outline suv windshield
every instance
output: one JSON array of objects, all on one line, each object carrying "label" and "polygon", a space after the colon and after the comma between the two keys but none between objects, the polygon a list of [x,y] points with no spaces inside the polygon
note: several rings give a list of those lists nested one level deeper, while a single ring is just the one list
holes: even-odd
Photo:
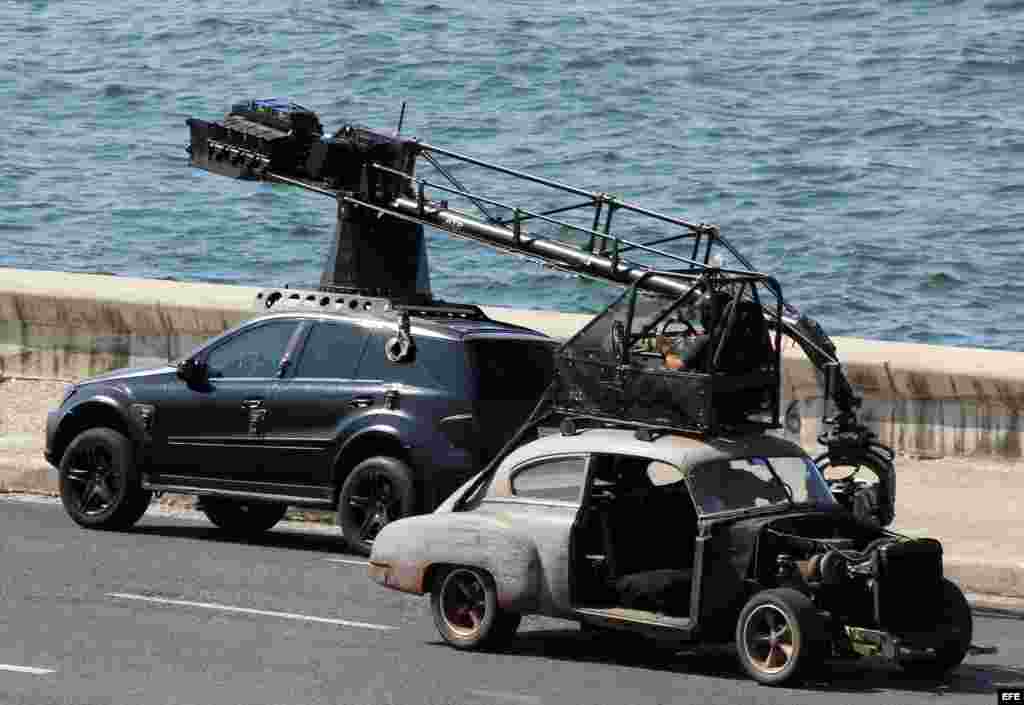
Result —
[{"label": "suv windshield", "polygon": [[822,476],[812,461],[805,457],[758,457],[714,461],[694,467],[687,476],[698,510],[703,514],[796,503],[835,504],[834,500]]}]

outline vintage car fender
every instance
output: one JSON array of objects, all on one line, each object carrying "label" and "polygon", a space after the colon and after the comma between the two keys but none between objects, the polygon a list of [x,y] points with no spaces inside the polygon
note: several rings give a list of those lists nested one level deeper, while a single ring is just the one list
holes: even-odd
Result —
[{"label": "vintage car fender", "polygon": [[484,516],[468,512],[454,513],[436,513],[406,518],[387,525],[375,539],[369,563],[369,573],[372,579],[386,587],[415,594],[422,594],[432,589],[428,582],[437,569],[446,566],[471,566],[485,571],[494,578],[499,606],[524,613],[538,607],[541,565],[537,548],[531,540],[517,532],[512,525],[495,516]]}]

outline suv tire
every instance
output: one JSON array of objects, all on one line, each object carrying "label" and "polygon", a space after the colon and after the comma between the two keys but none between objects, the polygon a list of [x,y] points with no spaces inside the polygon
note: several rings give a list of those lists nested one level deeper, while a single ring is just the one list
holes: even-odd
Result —
[{"label": "suv tire", "polygon": [[287,504],[248,501],[206,497],[201,500],[200,507],[211,522],[224,531],[238,535],[253,535],[267,531],[277,524],[284,516],[287,510]]},{"label": "suv tire", "polygon": [[59,483],[61,500],[69,516],[80,526],[96,529],[126,529],[135,524],[145,513],[153,493],[142,489],[140,477],[135,461],[135,450],[131,441],[121,433],[113,429],[100,427],[83,431],[72,440],[62,458],[59,469]]},{"label": "suv tire", "polygon": [[412,472],[407,464],[393,457],[378,456],[367,459],[358,464],[346,478],[339,495],[337,520],[347,544],[357,554],[369,556],[372,547],[373,539],[386,524],[413,513],[415,506],[415,491],[412,479]]}]

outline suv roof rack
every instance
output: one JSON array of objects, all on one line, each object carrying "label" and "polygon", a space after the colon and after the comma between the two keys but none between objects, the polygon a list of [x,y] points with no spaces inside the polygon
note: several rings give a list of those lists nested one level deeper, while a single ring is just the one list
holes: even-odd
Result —
[{"label": "suv roof rack", "polygon": [[442,318],[472,320],[489,320],[487,316],[479,307],[474,305],[443,302],[435,302],[431,304],[418,304],[402,302],[393,302],[391,307],[397,311],[406,312],[412,316],[431,318]]},{"label": "suv roof rack", "polygon": [[402,313],[421,318],[475,320],[490,320],[478,306],[445,302],[424,297],[401,298],[373,295],[357,290],[334,287],[324,287],[317,289],[293,289],[284,287],[261,290],[256,294],[255,307],[260,310],[269,309],[276,311],[317,311],[334,313],[379,315],[387,312]]}]

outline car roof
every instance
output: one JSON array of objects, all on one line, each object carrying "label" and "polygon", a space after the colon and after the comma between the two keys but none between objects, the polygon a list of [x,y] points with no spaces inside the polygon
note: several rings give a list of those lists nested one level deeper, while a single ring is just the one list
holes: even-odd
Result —
[{"label": "car roof", "polygon": [[707,462],[754,456],[781,457],[806,457],[806,453],[799,445],[778,437],[760,433],[730,437],[705,438],[697,435],[670,433],[659,436],[654,441],[638,440],[633,430],[621,429],[598,428],[584,430],[573,435],[552,434],[526,444],[512,452],[502,463],[502,470],[507,471],[524,462],[549,455],[583,453],[604,453],[639,456],[668,463],[684,469]]},{"label": "car roof", "polygon": [[[518,325],[488,319],[478,320],[423,317],[412,315],[410,319],[412,334],[423,334],[452,339],[467,339],[477,336],[525,339],[554,344],[553,340],[541,332]],[[257,321],[280,319],[294,319],[340,321],[346,321],[366,327],[393,330],[400,316],[393,311],[364,313],[355,311],[351,312],[301,311],[289,310],[259,316],[246,323],[253,323]]]}]

